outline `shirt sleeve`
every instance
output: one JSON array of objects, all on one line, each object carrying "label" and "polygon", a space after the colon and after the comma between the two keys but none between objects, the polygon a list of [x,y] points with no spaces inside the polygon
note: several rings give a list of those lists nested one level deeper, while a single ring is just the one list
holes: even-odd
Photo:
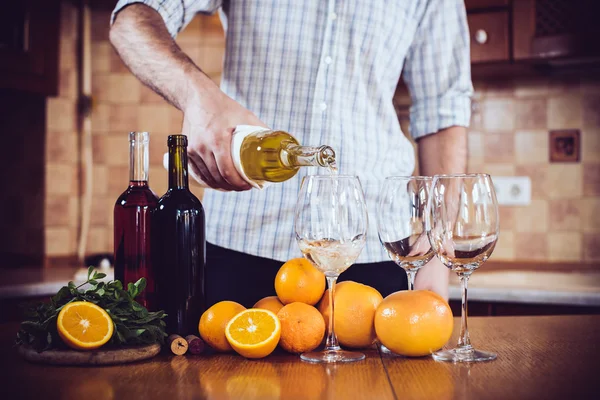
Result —
[{"label": "shirt sleeve", "polygon": [[410,111],[410,130],[413,138],[419,138],[451,126],[469,126],[471,111],[471,97],[473,93],[470,64],[470,39],[466,16],[466,12],[463,0],[429,0],[426,4],[412,44],[405,62],[403,76],[411,94],[412,104]]},{"label": "shirt sleeve", "polygon": [[163,19],[168,30],[173,38],[192,20],[196,13],[200,13],[213,14],[222,4],[222,0],[119,0],[112,13],[111,18],[111,26],[114,21],[118,12],[127,6],[136,3],[142,3],[152,8],[158,12]]}]

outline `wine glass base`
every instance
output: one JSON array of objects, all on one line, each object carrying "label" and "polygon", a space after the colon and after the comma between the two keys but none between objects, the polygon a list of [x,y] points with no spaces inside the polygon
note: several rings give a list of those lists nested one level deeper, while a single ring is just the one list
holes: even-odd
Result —
[{"label": "wine glass base", "polygon": [[402,356],[393,352],[384,345],[380,343],[379,346],[379,348],[380,352],[388,357],[402,357]]},{"label": "wine glass base", "polygon": [[332,350],[324,350],[326,351],[310,352],[301,354],[300,358],[304,361],[315,363],[333,363],[350,362],[359,361],[365,359],[365,355],[363,353],[340,350],[330,351]]},{"label": "wine glass base", "polygon": [[497,355],[495,353],[477,350],[472,348],[468,349],[454,348],[455,349],[439,351],[432,354],[433,359],[437,361],[454,362],[475,362],[490,361],[496,359]]}]

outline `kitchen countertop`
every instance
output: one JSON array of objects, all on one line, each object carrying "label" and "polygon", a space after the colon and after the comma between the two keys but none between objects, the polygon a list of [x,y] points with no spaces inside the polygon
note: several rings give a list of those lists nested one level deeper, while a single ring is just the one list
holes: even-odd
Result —
[{"label": "kitchen countertop", "polygon": [[[503,302],[509,303],[562,305],[581,306],[600,306],[600,270],[589,269],[573,272],[566,272],[543,270],[538,271],[513,269],[507,270],[492,269],[486,271],[485,266],[475,272],[469,280],[468,292],[470,301]],[[12,299],[51,296],[69,281],[75,279],[76,283],[85,281],[85,269],[62,268],[42,269],[24,268],[3,270],[3,279],[0,283],[0,299]],[[451,272],[449,296],[451,300],[460,300],[460,288],[457,276]],[[112,280],[112,270],[106,270],[107,278]]]},{"label": "kitchen countertop", "polygon": [[[176,357],[164,353],[151,360],[123,366],[77,368],[31,364],[21,359],[12,343],[17,324],[0,324],[0,398],[82,399],[86,398],[175,399],[183,398],[212,399],[399,399],[543,399],[594,398],[598,389],[597,376],[600,354],[597,344],[600,340],[600,316],[538,316],[534,317],[473,317],[468,320],[474,347],[497,352],[497,360],[485,363],[465,364],[440,363],[428,357],[412,359],[382,355],[375,349],[365,351],[367,358],[361,362],[333,365],[311,364],[300,361],[299,357],[280,352],[261,360],[250,361],[233,354]],[[454,333],[450,343],[456,343],[460,319],[455,318]]]}]

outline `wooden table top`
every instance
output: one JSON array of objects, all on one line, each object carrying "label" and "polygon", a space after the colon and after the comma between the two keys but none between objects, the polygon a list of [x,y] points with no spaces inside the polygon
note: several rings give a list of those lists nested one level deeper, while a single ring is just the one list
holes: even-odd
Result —
[{"label": "wooden table top", "polygon": [[[498,352],[497,361],[474,364],[456,364],[435,362],[430,358],[411,359],[381,355],[376,349],[366,350],[367,360],[349,364],[325,365],[304,363],[297,357],[283,353],[274,354],[263,360],[249,361],[233,354],[204,357],[160,355],[150,361],[121,366],[85,368],[46,366],[30,364],[21,359],[12,345],[16,324],[0,325],[0,399],[22,398],[101,399],[256,399],[562,399],[597,398],[600,388],[600,316],[545,316],[541,317],[482,317],[469,319],[472,341],[477,348]],[[455,331],[451,344],[455,343],[459,320],[455,319]]]}]

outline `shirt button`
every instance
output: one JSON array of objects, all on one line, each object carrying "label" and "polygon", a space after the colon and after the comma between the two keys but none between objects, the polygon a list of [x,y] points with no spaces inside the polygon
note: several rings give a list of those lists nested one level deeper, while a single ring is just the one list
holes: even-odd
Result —
[{"label": "shirt button", "polygon": [[330,20],[336,20],[337,16],[338,15],[334,12],[332,12],[329,16]]},{"label": "shirt button", "polygon": [[323,101],[320,105],[320,109],[323,111],[325,111],[327,108],[327,104],[324,102]]},{"label": "shirt button", "polygon": [[330,56],[326,56],[324,60],[325,63],[327,64],[331,64],[332,62],[332,58]]}]

